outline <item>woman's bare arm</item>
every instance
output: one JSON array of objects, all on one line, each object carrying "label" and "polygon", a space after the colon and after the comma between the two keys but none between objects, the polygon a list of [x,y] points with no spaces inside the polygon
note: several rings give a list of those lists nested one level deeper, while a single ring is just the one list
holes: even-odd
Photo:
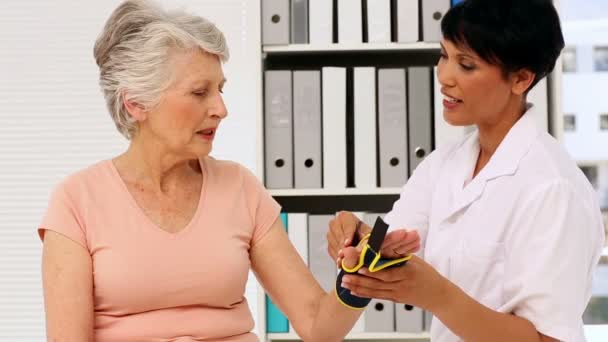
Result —
[{"label": "woman's bare arm", "polygon": [[46,316],[47,341],[94,341],[93,329],[94,321],[92,261],[89,253],[83,247],[66,237],[56,232],[45,230],[42,264],[42,269]]},{"label": "woman's bare arm", "polygon": [[290,242],[284,230],[281,220],[277,219],[266,235],[252,247],[251,254],[252,267],[261,283],[277,305],[287,316],[300,336],[305,341],[325,342],[334,341],[342,341],[344,336],[348,333],[362,312],[345,307],[337,299],[334,291],[324,292]]}]

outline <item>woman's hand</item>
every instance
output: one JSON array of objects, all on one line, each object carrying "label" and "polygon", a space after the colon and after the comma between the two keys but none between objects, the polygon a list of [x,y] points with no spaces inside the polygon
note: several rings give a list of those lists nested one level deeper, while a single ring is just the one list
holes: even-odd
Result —
[{"label": "woman's hand", "polygon": [[371,228],[363,223],[360,224],[357,230],[357,226],[360,221],[352,212],[342,211],[337,213],[335,217],[330,222],[327,234],[328,248],[328,253],[333,260],[334,260],[338,263],[342,249],[351,245],[353,241],[353,237],[357,234],[359,240],[363,238],[366,234],[370,232]]},{"label": "woman's hand", "polygon": [[[367,268],[363,268],[356,274],[344,276],[342,286],[348,289],[355,295],[361,297],[384,299],[396,302],[409,304],[432,312],[439,306],[446,304],[447,293],[450,287],[450,281],[437,272],[432,266],[414,254],[405,265],[386,269],[381,271],[372,273]],[[347,253],[349,257],[348,261],[349,265],[355,254],[350,249]]]}]

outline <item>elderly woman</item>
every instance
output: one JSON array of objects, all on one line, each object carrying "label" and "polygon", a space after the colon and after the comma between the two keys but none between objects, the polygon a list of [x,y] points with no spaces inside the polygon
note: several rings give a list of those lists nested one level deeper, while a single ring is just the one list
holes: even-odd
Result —
[{"label": "elderly woman", "polygon": [[100,82],[111,116],[120,132],[131,141],[127,151],[111,160],[104,160],[68,177],[55,189],[38,232],[44,241],[43,274],[48,341],[194,341],[209,340],[254,341],[253,322],[244,294],[248,273],[251,267],[266,290],[291,321],[299,335],[306,341],[339,341],[348,332],[361,313],[342,306],[334,295],[323,291],[290,243],[278,218],[280,207],[247,169],[233,162],[216,160],[208,156],[220,124],[228,114],[221,95],[225,81],[221,63],[229,58],[224,35],[208,20],[181,12],[166,12],[147,2],[131,0],[123,3],[112,13],[95,45],[94,52],[100,71]]}]

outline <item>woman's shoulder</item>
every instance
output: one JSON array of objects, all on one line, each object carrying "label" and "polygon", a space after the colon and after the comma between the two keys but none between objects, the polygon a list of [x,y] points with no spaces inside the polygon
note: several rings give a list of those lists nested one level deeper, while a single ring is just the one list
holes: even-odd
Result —
[{"label": "woman's shoulder", "polygon": [[538,138],[531,147],[529,152],[524,159],[521,168],[527,172],[526,176],[531,180],[535,180],[538,183],[552,183],[556,182],[569,184],[575,188],[589,192],[593,192],[591,185],[582,171],[563,145],[545,131]]},{"label": "woman's shoulder", "polygon": [[577,175],[580,170],[575,160],[569,154],[565,147],[547,132],[542,132],[532,144],[528,152],[524,157],[522,161],[522,168],[529,170],[533,170],[535,175],[540,178],[548,180],[551,179],[571,179]]},{"label": "woman's shoulder", "polygon": [[203,163],[206,170],[211,173],[216,177],[219,177],[227,179],[234,179],[234,177],[239,177],[239,178],[252,176],[253,172],[243,165],[235,161],[218,159],[208,156],[203,158]]},{"label": "woman's shoulder", "polygon": [[206,178],[213,189],[221,189],[222,194],[226,195],[232,193],[242,194],[243,192],[247,194],[256,194],[261,192],[265,189],[261,181],[252,170],[237,162],[226,160],[221,160],[210,157],[205,157],[203,161],[203,167],[208,176]]},{"label": "woman's shoulder", "polygon": [[55,189],[67,193],[74,195],[85,192],[89,192],[94,188],[106,186],[108,181],[112,174],[112,160],[102,160],[73,172],[65,176],[56,184]]}]

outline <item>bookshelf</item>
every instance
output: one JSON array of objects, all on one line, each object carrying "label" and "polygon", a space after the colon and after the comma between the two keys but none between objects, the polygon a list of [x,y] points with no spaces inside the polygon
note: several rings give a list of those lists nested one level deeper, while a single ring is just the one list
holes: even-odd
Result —
[{"label": "bookshelf", "polygon": [[344,188],[342,189],[283,189],[269,190],[271,195],[277,197],[297,197],[304,196],[308,197],[321,196],[355,196],[378,195],[399,195],[401,191],[401,188],[380,188],[370,189],[348,188]]}]

